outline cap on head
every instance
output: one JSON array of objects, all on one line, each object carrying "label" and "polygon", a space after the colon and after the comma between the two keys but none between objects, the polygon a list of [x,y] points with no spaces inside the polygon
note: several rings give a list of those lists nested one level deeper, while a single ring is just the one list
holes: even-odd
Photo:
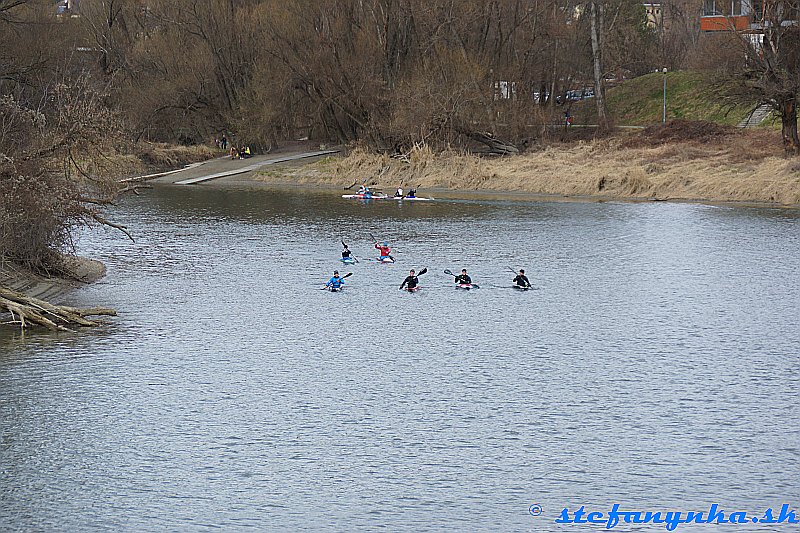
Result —
[{"label": "cap on head", "polygon": [[339,274],[338,271],[334,271],[334,275],[338,275]]},{"label": "cap on head", "polygon": [[520,274],[524,274],[525,273],[524,269],[520,269]]},{"label": "cap on head", "polygon": [[388,246],[388,242],[386,241],[385,240],[382,244],[384,245],[382,246]]},{"label": "cap on head", "polygon": [[410,271],[411,274],[414,274],[415,272],[414,268],[413,270],[412,268]]},{"label": "cap on head", "polygon": [[460,272],[465,273],[468,271],[466,269],[461,269],[463,270]]}]

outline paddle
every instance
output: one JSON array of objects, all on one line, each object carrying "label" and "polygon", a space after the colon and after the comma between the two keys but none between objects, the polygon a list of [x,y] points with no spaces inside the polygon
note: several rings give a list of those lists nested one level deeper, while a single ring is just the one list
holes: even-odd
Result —
[{"label": "paddle", "polygon": [[[422,275],[427,273],[427,269],[425,266],[423,269],[419,271],[416,275],[418,277]],[[402,285],[399,290],[403,290],[404,288]]]},{"label": "paddle", "polygon": [[[355,262],[355,263],[359,263],[358,259],[351,253],[351,256]],[[340,241],[345,249],[349,249],[347,245],[345,244],[343,240]]]},{"label": "paddle", "polygon": [[[449,269],[445,269],[444,272],[446,274],[454,277],[455,278],[459,277],[458,276],[452,273]],[[474,283],[470,283],[471,287],[476,288],[480,288],[480,286],[479,285]]]},{"label": "paddle", "polygon": [[[375,238],[373,234],[369,233],[368,234],[375,244],[377,244],[379,241]],[[388,257],[394,262],[395,260],[393,256],[391,255],[386,256]]]},{"label": "paddle", "polygon": [[[353,275],[352,271],[351,273],[348,273],[343,276],[340,277],[340,279],[344,279],[349,277]],[[328,289],[328,284],[327,284],[321,288],[320,289],[320,290],[324,290]]]}]

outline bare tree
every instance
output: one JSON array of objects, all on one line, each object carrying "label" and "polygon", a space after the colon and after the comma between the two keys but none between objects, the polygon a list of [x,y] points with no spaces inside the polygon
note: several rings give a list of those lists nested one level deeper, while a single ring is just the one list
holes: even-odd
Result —
[{"label": "bare tree", "polygon": [[800,28],[798,24],[800,4],[797,0],[764,0],[761,25],[761,32],[739,31],[732,27],[729,34],[738,36],[737,41],[740,47],[742,60],[732,65],[728,63],[729,68],[717,73],[717,90],[724,101],[733,105],[755,101],[771,106],[781,117],[783,145],[787,153],[800,154],[800,141],[797,128],[797,100],[800,89]]},{"label": "bare tree", "polygon": [[604,31],[604,4],[602,0],[592,0],[588,3],[590,22],[590,29],[592,52],[592,59],[595,100],[598,118],[598,127],[601,132],[605,132],[609,130],[609,122],[606,109],[604,79],[603,61]]}]

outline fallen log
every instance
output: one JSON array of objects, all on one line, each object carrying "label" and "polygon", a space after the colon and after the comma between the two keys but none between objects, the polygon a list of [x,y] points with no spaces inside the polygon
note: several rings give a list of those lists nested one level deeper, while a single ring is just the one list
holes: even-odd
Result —
[{"label": "fallen log", "polygon": [[70,331],[69,326],[91,327],[100,325],[101,322],[85,318],[91,316],[116,316],[116,312],[112,309],[106,308],[98,308],[82,309],[66,306],[59,306],[4,287],[0,287],[0,312],[7,312],[11,314],[11,320],[2,324],[19,325],[22,329],[35,324],[43,326],[54,331]]},{"label": "fallen log", "polygon": [[501,155],[515,154],[519,153],[519,149],[514,145],[495,138],[493,137],[491,133],[486,133],[474,131],[463,132],[470,138],[487,146],[491,153]]}]

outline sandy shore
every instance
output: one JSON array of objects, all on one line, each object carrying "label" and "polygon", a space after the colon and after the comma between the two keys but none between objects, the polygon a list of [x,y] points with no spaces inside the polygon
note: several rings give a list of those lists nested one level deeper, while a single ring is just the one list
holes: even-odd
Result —
[{"label": "sandy shore", "polygon": [[14,264],[0,262],[0,285],[35,298],[49,301],[58,302],[71,290],[85,283],[90,283],[103,277],[106,272],[105,266],[100,261],[74,256],[65,256],[63,272],[49,276],[35,273],[29,270]]},{"label": "sandy shore", "polygon": [[800,207],[800,159],[785,156],[782,152],[779,135],[774,131],[722,129],[705,132],[679,132],[670,138],[668,128],[656,133],[621,134],[610,138],[538,147],[522,155],[502,157],[490,157],[456,153],[434,153],[425,147],[413,151],[403,160],[356,150],[343,157],[329,157],[310,164],[281,166],[255,175],[253,179],[270,184],[340,188],[367,179],[385,192],[393,192],[398,185],[419,187],[421,196],[427,191],[524,193],[535,196],[646,200],[680,200],[719,203],[752,203]]}]

